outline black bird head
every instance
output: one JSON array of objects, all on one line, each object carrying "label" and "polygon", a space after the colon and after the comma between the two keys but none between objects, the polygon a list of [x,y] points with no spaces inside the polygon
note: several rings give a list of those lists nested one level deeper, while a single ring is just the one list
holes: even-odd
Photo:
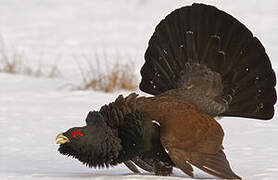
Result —
[{"label": "black bird head", "polygon": [[94,111],[88,113],[86,120],[86,126],[80,127],[75,127],[71,128],[65,132],[60,134],[56,138],[56,143],[61,145],[58,150],[61,154],[71,156],[77,159],[83,163],[90,167],[100,167],[112,165],[112,166],[117,164],[117,157],[119,156],[119,152],[122,148],[121,141],[118,137],[113,134],[112,130],[106,123],[103,116],[98,112]]}]

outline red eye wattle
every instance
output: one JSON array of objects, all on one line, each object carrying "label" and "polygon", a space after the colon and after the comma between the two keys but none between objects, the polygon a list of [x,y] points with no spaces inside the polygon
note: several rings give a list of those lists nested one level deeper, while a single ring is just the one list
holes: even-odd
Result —
[{"label": "red eye wattle", "polygon": [[72,137],[76,137],[76,135],[83,136],[84,134],[79,131],[75,131],[72,133]]}]

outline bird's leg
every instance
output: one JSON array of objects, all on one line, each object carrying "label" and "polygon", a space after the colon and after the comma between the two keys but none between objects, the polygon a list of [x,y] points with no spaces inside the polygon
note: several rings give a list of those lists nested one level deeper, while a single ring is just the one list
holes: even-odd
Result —
[{"label": "bird's leg", "polygon": [[172,174],[173,166],[169,164],[159,161],[158,161],[154,163],[154,169],[155,175],[164,176],[168,176]]},{"label": "bird's leg", "polygon": [[127,167],[129,169],[136,174],[142,173],[138,170],[138,169],[133,163],[132,161],[128,160],[129,161],[125,161],[124,163]]},{"label": "bird's leg", "polygon": [[143,160],[139,157],[138,156],[132,159],[132,161],[138,166],[144,170],[150,172],[154,172],[154,168],[149,164]]}]

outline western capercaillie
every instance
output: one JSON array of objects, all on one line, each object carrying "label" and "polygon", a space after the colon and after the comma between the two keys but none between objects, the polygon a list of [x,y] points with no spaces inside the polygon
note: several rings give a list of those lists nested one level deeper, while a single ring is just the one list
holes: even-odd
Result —
[{"label": "western capercaillie", "polygon": [[241,179],[232,170],[224,153],[222,143],[224,135],[223,129],[213,117],[220,116],[233,116],[266,120],[272,118],[274,114],[274,105],[277,99],[275,90],[276,78],[269,59],[262,44],[244,25],[230,15],[212,6],[201,4],[194,4],[174,11],[159,23],[149,42],[145,55],[145,63],[141,70],[142,78],[139,89],[155,96],[149,97],[139,97],[134,92],[126,97],[120,96],[113,102],[108,105],[104,105],[99,111],[90,112],[86,119],[87,125],[83,127],[73,128],[57,136],[57,143],[61,144],[58,150],[63,154],[72,156],[91,167],[115,165],[124,162],[133,172],[140,172],[133,163],[146,170],[161,175],[170,175],[173,167],[177,167],[190,176],[193,176],[193,165],[208,173],[218,177],[229,179]]}]

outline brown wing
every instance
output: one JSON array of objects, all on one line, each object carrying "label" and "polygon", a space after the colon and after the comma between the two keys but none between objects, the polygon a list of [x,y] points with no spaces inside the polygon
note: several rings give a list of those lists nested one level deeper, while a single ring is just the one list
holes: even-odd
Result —
[{"label": "brown wing", "polygon": [[172,110],[171,114],[165,122],[171,124],[161,128],[161,141],[163,145],[168,151],[169,156],[176,165],[180,169],[187,174],[191,176],[193,175],[193,170],[190,164],[195,166],[212,175],[223,178],[229,178],[240,179],[240,177],[235,174],[230,167],[225,155],[222,149],[222,142],[224,133],[221,127],[214,119],[207,116],[199,113],[196,110],[187,108],[188,111],[178,111]]},{"label": "brown wing", "polygon": [[162,95],[150,98],[144,100],[142,104],[138,106],[143,113],[150,119],[156,120],[162,125],[160,126],[161,132],[161,140],[164,144],[163,143],[164,147],[168,148],[168,145],[171,146],[177,147],[181,149],[186,149],[189,151],[195,151],[207,153],[216,153],[221,147],[224,133],[220,125],[212,118],[204,114],[200,113],[195,105],[184,100],[169,93]]},{"label": "brown wing", "polygon": [[148,101],[144,101],[144,106],[141,106],[142,111],[151,118],[157,120],[160,124],[161,144],[166,148],[171,159],[177,167],[190,176],[193,176],[193,169],[190,164],[191,164],[199,168],[212,175],[224,178],[233,178],[240,179],[231,169],[223,151],[222,150],[222,143],[224,135],[223,130],[216,120],[198,111],[196,106],[181,99],[175,96],[175,93],[166,93],[159,96],[157,96]]},{"label": "brown wing", "polygon": [[[190,164],[191,164],[212,175],[223,178],[227,178],[240,179],[232,170],[226,157],[222,149],[222,142],[224,134],[222,129],[220,125],[213,119],[205,115],[200,114],[195,111],[190,111],[186,112],[182,111],[175,111],[173,115],[171,111],[171,117],[174,119],[168,119],[167,122],[175,123],[175,126],[167,126],[161,129],[161,141],[163,145],[168,151],[170,157],[177,167],[190,176],[193,176],[193,170]],[[183,128],[187,126],[189,128]]]},{"label": "brown wing", "polygon": [[186,153],[183,151],[178,149],[170,148],[168,152],[169,155],[172,161],[175,163],[176,167],[177,167],[183,171],[183,172],[192,177],[193,177],[193,170],[192,166],[188,163],[187,158],[184,158],[187,156],[183,155]]},{"label": "brown wing", "polygon": [[193,176],[193,170],[190,164],[191,164],[206,172],[210,174],[221,178],[230,179],[241,179],[240,177],[233,172],[226,157],[224,153],[221,149],[215,154],[209,154],[197,152],[188,152],[185,150],[170,148],[168,153],[172,160],[176,165],[179,168],[185,173],[189,175],[189,176]]},{"label": "brown wing", "polygon": [[223,151],[223,150],[220,149],[216,154],[210,154],[195,152],[188,153],[188,158],[189,163],[210,174],[221,178],[230,179],[241,179],[240,177],[233,172],[225,155]]}]

